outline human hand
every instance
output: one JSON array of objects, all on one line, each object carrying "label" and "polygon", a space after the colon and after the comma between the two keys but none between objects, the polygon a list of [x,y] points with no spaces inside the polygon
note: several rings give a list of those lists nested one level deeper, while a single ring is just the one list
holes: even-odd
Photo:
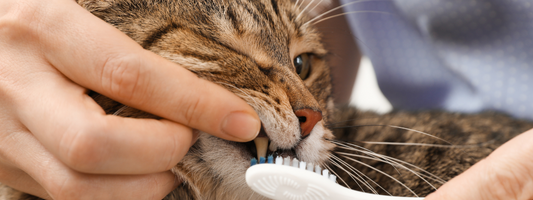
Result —
[{"label": "human hand", "polygon": [[[176,186],[175,176],[168,170],[178,163],[195,140],[191,127],[228,140],[241,141],[251,140],[260,130],[260,121],[254,110],[241,99],[221,87],[201,79],[185,69],[143,49],[126,35],[89,13],[71,0],[1,0],[0,5],[0,119],[0,182],[22,191],[44,198],[63,199],[161,199]],[[127,105],[162,117],[169,120],[133,119],[108,115],[86,94],[88,88]]]},{"label": "human hand", "polygon": [[442,200],[446,199],[455,200],[505,200],[509,199],[524,200],[533,200],[533,129],[518,136],[507,142],[492,153],[485,159],[476,164],[462,174],[449,181],[435,192],[429,195],[425,200]]}]

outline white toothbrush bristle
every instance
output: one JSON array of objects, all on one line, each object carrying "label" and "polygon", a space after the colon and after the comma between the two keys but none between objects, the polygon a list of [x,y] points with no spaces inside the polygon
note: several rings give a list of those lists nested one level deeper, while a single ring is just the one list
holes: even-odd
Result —
[{"label": "white toothbrush bristle", "polygon": [[288,157],[284,158],[284,162],[283,160],[284,164],[284,165],[289,166],[291,165],[290,159],[291,158]]},{"label": "white toothbrush bristle", "polygon": [[307,170],[313,172],[314,170],[313,171],[313,167],[314,169],[313,164],[312,165],[311,163],[307,165]]},{"label": "white toothbrush bristle", "polygon": [[299,162],[295,157],[292,162],[292,166],[298,168],[298,164]]},{"label": "white toothbrush bristle", "polygon": [[283,163],[283,158],[281,156],[277,156],[275,160],[275,164],[278,165],[282,165]]},{"label": "white toothbrush bristle", "polygon": [[329,176],[329,171],[326,169],[325,168],[322,172],[322,175],[326,178],[330,177]]},{"label": "white toothbrush bristle", "polygon": [[306,162],[300,161],[299,166],[300,169],[305,170],[306,168]]},{"label": "white toothbrush bristle", "polygon": [[315,168],[315,173],[319,174],[320,176],[321,172],[321,167],[318,165],[316,165]]},{"label": "white toothbrush bristle", "polygon": [[329,180],[335,183],[336,183],[336,176],[332,174],[332,175],[329,176]]}]

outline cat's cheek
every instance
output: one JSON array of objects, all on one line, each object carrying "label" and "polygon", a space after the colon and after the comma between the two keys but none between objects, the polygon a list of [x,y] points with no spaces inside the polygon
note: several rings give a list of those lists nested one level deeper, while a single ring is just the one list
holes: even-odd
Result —
[{"label": "cat's cheek", "polygon": [[304,161],[315,164],[320,164],[318,165],[324,164],[328,160],[330,156],[330,152],[334,149],[335,145],[325,139],[332,139],[333,136],[330,130],[324,127],[323,121],[320,121],[314,128],[308,137],[303,140],[295,149],[296,151],[297,157]]}]

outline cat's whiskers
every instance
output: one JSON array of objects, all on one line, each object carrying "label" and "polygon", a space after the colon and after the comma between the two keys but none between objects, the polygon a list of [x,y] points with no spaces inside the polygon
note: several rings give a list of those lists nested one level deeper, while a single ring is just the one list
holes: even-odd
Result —
[{"label": "cat's whiskers", "polygon": [[393,125],[389,125],[371,124],[366,124],[362,125],[345,126],[339,127],[332,127],[329,129],[339,129],[355,127],[359,127],[374,126],[380,126],[393,128],[405,130],[414,132],[422,134],[436,139],[444,142],[450,145],[452,145],[452,143],[439,137],[433,135],[425,132],[414,129],[409,128],[400,126]]},{"label": "cat's whiskers", "polygon": [[318,20],[314,22],[313,21],[313,25],[315,25],[321,22],[334,18],[350,14],[365,13],[376,13],[381,14],[394,15],[388,12],[378,11],[352,11],[350,12],[345,12],[331,16]]},{"label": "cat's whiskers", "polygon": [[[384,162],[382,159],[385,159],[389,162],[385,162],[394,166],[397,166],[410,172],[418,176],[423,180],[427,182],[426,180],[419,176],[421,173],[413,171],[414,170],[410,169],[403,164],[405,164],[416,169],[428,174],[436,179],[442,180],[438,182],[442,182],[444,183],[445,181],[439,177],[429,172],[409,163],[389,156],[387,156],[373,152],[364,151],[355,149],[353,149],[354,151],[368,155],[373,155],[381,159],[377,161]],[[341,152],[337,152],[335,153],[352,156],[356,156],[358,154],[352,154]],[[437,188],[433,187],[430,183],[427,184],[429,184],[434,188],[436,189]],[[404,163],[402,164],[399,163]]]},{"label": "cat's whiskers", "polygon": [[317,20],[330,13],[340,9],[344,7],[349,5],[363,2],[376,1],[391,1],[389,0],[359,0],[351,2],[350,2],[336,7],[324,12],[325,13],[320,14],[303,24],[303,26],[305,26]]},{"label": "cat's whiskers", "polygon": [[[342,152],[334,152],[339,155],[340,155],[344,158],[360,164],[378,172],[392,179],[401,185],[415,195],[414,191],[401,182],[390,175],[385,173],[382,171],[363,162],[350,157],[357,157],[386,163],[390,165],[395,168],[398,173],[400,173],[396,167],[399,167],[403,169],[408,171],[418,177],[425,182],[434,189],[436,190],[436,187],[427,180],[427,179],[443,184],[447,181],[421,168],[404,161],[391,157],[379,154],[354,144],[349,143],[345,142],[344,144],[336,141],[330,141],[335,144],[341,149],[349,150],[364,154],[369,156],[366,156]],[[421,171],[419,172],[415,171],[413,169],[415,169]],[[346,172],[349,174],[345,169],[341,169]],[[354,147],[348,147],[352,145]],[[409,167],[413,168],[411,170]]]},{"label": "cat's whiskers", "polygon": [[[360,185],[357,177],[356,177],[351,173],[343,167],[341,166],[335,161],[330,158],[330,163],[332,164],[343,171],[345,171],[352,180],[358,185],[362,192],[364,190],[361,185]],[[345,186],[351,189],[351,187],[341,178],[343,177],[339,177],[338,181],[339,180],[341,180]]]},{"label": "cat's whiskers", "polygon": [[[378,172],[390,178],[401,185],[412,193],[416,196],[417,194],[413,191],[407,186],[400,181],[391,176],[392,175],[387,174],[384,172],[369,165],[357,160],[343,156],[345,158],[351,160]],[[395,163],[392,161],[386,162],[382,160],[384,159],[374,158],[374,160],[375,160],[387,163],[394,167],[395,169],[394,165],[406,168],[406,167],[400,164],[396,163]],[[367,154],[368,153],[374,153],[369,155],[379,155],[379,154],[372,152],[368,150],[370,152],[368,152],[361,150],[356,150],[359,152]],[[388,193],[388,191],[387,191],[379,185],[380,184],[374,183],[377,185],[386,192]],[[335,153],[342,154],[342,152],[341,152],[337,152]],[[417,175],[414,171],[410,171],[414,173],[413,174]],[[351,167],[353,166],[347,165]],[[370,177],[369,180],[371,180]],[[397,169],[396,170],[399,172]]]},{"label": "cat's whiskers", "polygon": [[[345,162],[344,162],[336,156],[335,155],[331,155],[333,156],[330,159],[331,161],[335,161],[336,163],[341,165],[344,166],[342,169],[343,170],[348,173],[348,174],[352,179],[352,180],[356,181],[356,180],[360,182],[372,192],[376,194],[378,192],[366,181],[365,180],[362,175],[365,175],[358,170],[357,170]],[[361,187],[362,191],[366,191],[362,188]],[[336,166],[339,167],[339,165]]]},{"label": "cat's whiskers", "polygon": [[305,12],[310,5],[314,3],[313,2],[316,0],[312,0],[303,8],[305,9],[302,9],[295,19],[298,20],[303,13],[305,13]]},{"label": "cat's whiskers", "polygon": [[[429,179],[433,181],[438,182],[442,184],[444,184],[446,181],[443,180],[439,178],[439,177],[427,172],[421,171],[422,172],[417,172],[419,175]],[[382,162],[382,160],[367,156],[355,154],[351,154],[343,152],[338,152],[336,153],[348,156],[360,158],[377,161]],[[393,163],[390,165],[402,167],[400,165]],[[427,174],[423,174],[425,173],[429,173]],[[424,173],[420,173],[423,172],[425,172]]]},{"label": "cat's whiskers", "polygon": [[[301,8],[305,1],[306,0],[302,0],[298,5],[298,2],[295,4],[297,8]],[[300,0],[298,0],[298,1],[299,1]]]},{"label": "cat's whiskers", "polygon": [[[366,149],[357,145],[346,142],[343,142],[343,143],[357,148],[347,148],[345,144],[338,148],[354,151],[361,153],[363,153],[372,157],[372,159],[377,159],[377,161],[384,162],[393,166],[397,166],[401,168],[406,168],[405,164],[406,165],[410,167],[414,168],[422,172],[427,174],[432,177],[434,177],[430,179],[436,179],[441,183],[445,183],[446,181],[439,177],[417,166],[405,161],[392,157],[376,153],[372,151]],[[335,152],[338,153],[345,153],[343,152]],[[350,154],[354,156],[357,154]],[[341,144],[337,142],[336,144]],[[355,149],[358,148],[360,149]],[[397,169],[396,170],[399,172]]]},{"label": "cat's whiskers", "polygon": [[358,174],[362,175],[361,180],[362,178],[364,182],[365,181],[366,185],[368,185],[371,190],[374,194],[378,194],[377,190],[374,189],[369,183],[363,179],[363,177],[369,180],[374,184],[377,185],[377,186],[388,194],[391,195],[389,192],[384,189],[384,188],[369,177],[354,167],[350,165],[335,155],[332,155],[332,158],[336,160],[342,164],[355,173]]},{"label": "cat's whiskers", "polygon": [[392,142],[384,142],[364,141],[359,141],[357,142],[368,144],[388,145],[403,146],[425,146],[430,147],[449,148],[468,148],[477,147],[481,146],[479,144],[467,145],[442,145],[438,144],[418,143],[412,143]]},{"label": "cat's whiskers", "polygon": [[[375,159],[385,163],[389,164],[399,173],[400,173],[399,171],[392,162],[387,159],[379,158],[380,157],[375,157]],[[348,150],[354,150],[354,149],[339,142],[334,141],[330,141],[332,142],[341,148]],[[358,151],[365,152],[370,152],[376,154],[378,153],[373,152],[370,150],[363,147],[358,146],[354,144],[351,144],[362,150],[360,150]],[[369,179],[381,188],[381,186],[373,181],[373,180],[369,178]],[[382,188],[384,191],[388,193],[387,191]],[[373,156],[371,153],[370,156]],[[364,176],[368,178],[366,175]],[[336,155],[331,155],[334,156]],[[349,142],[348,144],[350,144]],[[339,153],[338,151],[337,153]],[[352,167],[351,165],[350,167]],[[357,171],[359,171],[358,169]]]},{"label": "cat's whiskers", "polygon": [[[340,178],[338,174],[328,165],[324,166],[334,175],[339,178],[336,180],[339,180],[344,183],[346,187],[351,189],[347,183],[342,180],[342,178]],[[330,159],[329,160],[330,162],[334,162]]]},{"label": "cat's whiskers", "polygon": [[124,105],[112,114],[115,116],[117,116],[121,113],[126,109],[129,107],[125,105]]},{"label": "cat's whiskers", "polygon": [[318,6],[319,5],[323,2],[321,1],[325,1],[323,0],[321,0],[317,3],[315,3],[315,7],[314,5],[311,9],[308,9],[310,10],[306,12],[308,13],[313,13],[313,12]]},{"label": "cat's whiskers", "polygon": [[[360,146],[353,144],[345,142],[337,141],[332,141],[334,140],[330,141],[338,146],[337,147],[342,149],[354,151],[364,153],[368,155],[366,152],[369,152],[374,153],[378,155],[380,155],[370,150]],[[385,159],[381,157],[373,156],[373,154],[370,154],[370,157],[371,156],[377,159],[382,160],[380,161],[389,164],[399,173],[400,173],[398,169],[392,164],[392,162],[385,158]],[[353,147],[350,147],[351,145]],[[346,145],[347,143],[348,145]],[[348,146],[349,144],[350,146]]]},{"label": "cat's whiskers", "polygon": [[[332,123],[330,123],[324,126],[328,127],[328,128],[333,126],[334,125],[341,124],[347,122],[355,121],[360,119],[362,118],[354,118],[350,119],[339,121]],[[361,119],[379,119],[383,117],[381,116],[378,116],[369,118],[367,117]],[[334,126],[333,128],[335,128]]]},{"label": "cat's whiskers", "polygon": [[[361,161],[345,156],[343,156],[343,158],[348,159],[355,162],[367,167],[371,169],[388,177],[396,182],[409,191],[414,195],[417,197],[419,196],[413,191],[413,190],[403,183],[397,179],[386,173],[365,163]],[[429,182],[425,181],[432,186]],[[426,180],[424,179],[422,178],[422,180]],[[415,173],[414,173],[415,175],[417,174]]]},{"label": "cat's whiskers", "polygon": [[310,13],[314,11],[317,7],[319,5],[324,1],[322,0],[319,1],[319,2],[315,4],[315,6],[308,11]]}]

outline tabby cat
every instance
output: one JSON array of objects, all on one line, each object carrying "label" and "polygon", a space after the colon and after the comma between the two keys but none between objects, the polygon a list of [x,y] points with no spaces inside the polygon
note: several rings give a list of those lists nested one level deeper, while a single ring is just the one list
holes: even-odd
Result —
[{"label": "tabby cat", "polygon": [[[327,52],[321,41],[320,34],[313,25],[317,5],[303,0],[76,0],[79,4],[97,16],[125,33],[145,48],[186,68],[198,76],[223,86],[243,99],[255,109],[262,122],[260,137],[268,138],[268,153],[293,157],[331,169],[342,178],[338,182],[354,189],[377,193],[410,196],[416,195],[425,196],[446,181],[460,173],[487,155],[496,147],[515,135],[533,127],[531,123],[512,119],[503,115],[492,113],[473,115],[455,114],[435,111],[418,113],[396,112],[381,116],[371,113],[359,112],[352,108],[335,109],[331,95],[330,71],[326,63]],[[253,142],[243,143],[227,141],[202,132],[199,139],[179,164],[171,170],[185,181],[165,199],[264,199],[246,186],[244,174],[258,150]],[[153,115],[124,106],[96,93],[90,94],[108,113],[128,117],[159,118]],[[432,146],[400,146],[368,143],[364,141],[419,143],[436,144]],[[9,190],[12,199],[30,199],[34,197]],[[423,135],[420,131],[427,132],[439,138]],[[408,127],[416,131],[407,130],[402,127]]]}]

